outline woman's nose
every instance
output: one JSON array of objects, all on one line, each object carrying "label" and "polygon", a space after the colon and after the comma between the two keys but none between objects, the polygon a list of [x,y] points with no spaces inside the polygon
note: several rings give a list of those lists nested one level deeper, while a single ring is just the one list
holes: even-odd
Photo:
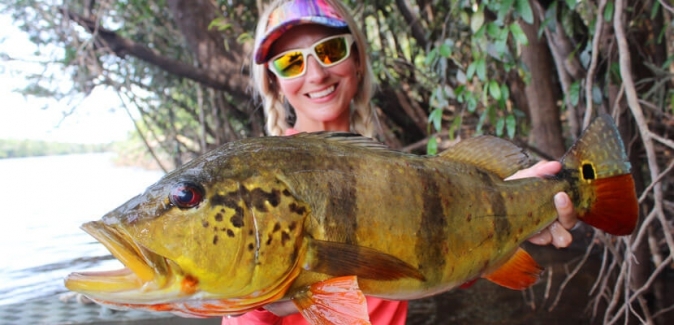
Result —
[{"label": "woman's nose", "polygon": [[307,80],[317,82],[315,81],[320,81],[324,79],[328,76],[328,72],[326,68],[319,64],[317,60],[313,55],[309,55],[307,59],[306,76]]}]

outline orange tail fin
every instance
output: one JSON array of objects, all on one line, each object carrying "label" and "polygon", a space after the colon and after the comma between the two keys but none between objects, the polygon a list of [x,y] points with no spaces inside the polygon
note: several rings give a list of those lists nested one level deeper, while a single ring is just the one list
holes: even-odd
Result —
[{"label": "orange tail fin", "polygon": [[630,235],[636,226],[638,218],[638,200],[636,196],[633,178],[630,173],[631,166],[626,156],[624,146],[613,120],[607,115],[601,115],[587,128],[581,137],[567,153],[562,160],[563,170],[558,176],[571,178],[572,187],[570,193],[579,218],[588,224],[614,235]]}]

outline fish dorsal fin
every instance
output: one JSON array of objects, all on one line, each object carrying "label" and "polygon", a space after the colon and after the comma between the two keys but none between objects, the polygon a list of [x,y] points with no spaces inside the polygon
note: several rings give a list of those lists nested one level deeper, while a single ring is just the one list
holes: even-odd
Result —
[{"label": "fish dorsal fin", "polygon": [[439,159],[446,159],[471,164],[492,172],[502,178],[506,178],[519,170],[529,166],[529,157],[522,149],[511,142],[503,139],[491,136],[480,136],[461,141],[438,155]]},{"label": "fish dorsal fin", "polygon": [[390,148],[374,139],[360,135],[360,134],[345,132],[323,131],[318,132],[304,133],[300,133],[290,136],[295,138],[310,139],[318,139],[331,141],[348,145],[372,149],[385,150],[391,150]]},{"label": "fish dorsal fin", "polygon": [[504,264],[494,271],[482,277],[504,287],[516,290],[524,290],[537,282],[543,270],[543,268],[525,251],[521,248],[518,248],[514,255]]},{"label": "fish dorsal fin", "polygon": [[331,242],[311,239],[309,243],[306,262],[303,266],[306,270],[337,276],[355,275],[361,278],[383,280],[394,280],[404,278],[414,278],[425,282],[425,276],[416,268],[394,256],[367,247],[335,242]]},{"label": "fish dorsal fin", "polygon": [[303,316],[310,324],[317,325],[349,325],[353,324],[362,325],[366,325],[370,324],[366,300],[365,296],[359,288],[356,276],[346,276],[342,277],[334,278],[313,284],[307,288],[298,292],[292,299],[295,305]]}]

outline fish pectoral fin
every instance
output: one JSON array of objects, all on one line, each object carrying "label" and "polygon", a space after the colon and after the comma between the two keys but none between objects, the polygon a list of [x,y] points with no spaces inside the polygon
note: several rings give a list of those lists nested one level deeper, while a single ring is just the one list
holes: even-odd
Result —
[{"label": "fish pectoral fin", "polygon": [[414,278],[425,282],[425,276],[416,268],[396,257],[371,248],[343,243],[317,240],[311,240],[308,246],[307,257],[306,261],[303,267],[308,270],[336,276],[342,276],[355,275],[361,278],[383,280],[395,280],[405,278]]},{"label": "fish pectoral fin", "polygon": [[305,319],[312,325],[327,325],[331,324],[340,325],[361,324],[365,325],[370,324],[366,300],[365,296],[359,288],[356,276],[344,276],[330,279],[316,283],[299,292],[291,299]]},{"label": "fish pectoral fin", "polygon": [[516,290],[522,290],[527,288],[537,282],[544,269],[525,251],[519,247],[515,254],[504,264],[499,268],[489,274],[482,276],[486,279],[504,287]]}]

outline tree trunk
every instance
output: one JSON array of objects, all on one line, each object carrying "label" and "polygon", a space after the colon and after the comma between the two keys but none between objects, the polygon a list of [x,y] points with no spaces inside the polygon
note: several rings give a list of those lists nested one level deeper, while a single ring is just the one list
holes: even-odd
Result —
[{"label": "tree trunk", "polygon": [[520,24],[528,39],[529,44],[522,47],[522,61],[528,68],[531,78],[530,82],[525,87],[525,93],[527,98],[532,129],[529,137],[531,145],[552,157],[561,157],[565,151],[560,119],[560,111],[557,105],[556,87],[553,81],[555,75],[553,70],[554,64],[546,41],[538,38],[537,34],[540,24],[539,19],[535,17],[533,26],[520,20]]}]

